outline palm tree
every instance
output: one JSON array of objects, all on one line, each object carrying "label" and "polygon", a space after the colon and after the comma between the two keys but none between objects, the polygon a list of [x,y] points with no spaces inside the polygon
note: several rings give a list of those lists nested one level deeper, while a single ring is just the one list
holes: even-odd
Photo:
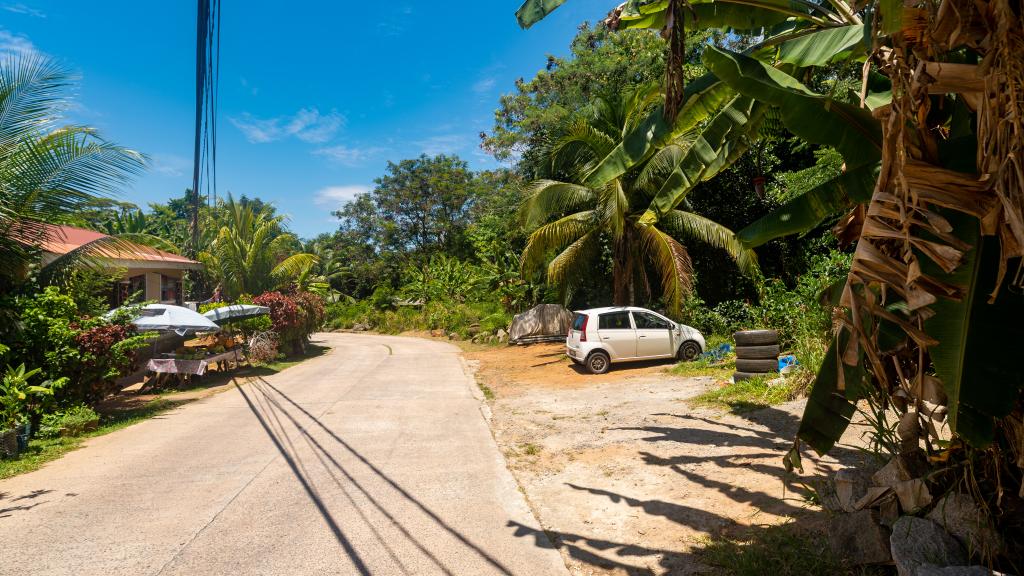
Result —
[{"label": "palm tree", "polygon": [[0,63],[0,279],[11,282],[23,275],[33,258],[32,243],[37,246],[47,239],[48,230],[42,223],[67,221],[67,217],[97,198],[111,196],[145,167],[145,156],[102,139],[94,129],[81,126],[60,126],[61,114],[68,102],[66,96],[72,81],[67,71],[50,59],[33,56],[22,57],[10,56]]},{"label": "palm tree", "polygon": [[701,241],[726,251],[745,274],[757,271],[756,256],[737,241],[732,231],[700,215],[678,208],[685,198],[681,195],[653,224],[645,221],[644,216],[666,187],[678,186],[672,175],[694,141],[686,134],[673,140],[644,162],[598,187],[588,185],[586,177],[646,116],[660,98],[656,90],[644,89],[607,99],[598,99],[569,123],[562,135],[549,148],[546,158],[552,173],[563,178],[536,180],[529,185],[520,213],[523,224],[532,232],[522,256],[523,273],[534,273],[546,264],[547,280],[560,288],[567,297],[600,256],[602,238],[607,238],[611,243],[613,266],[613,302],[618,305],[634,304],[637,299],[637,285],[649,292],[648,265],[658,273],[663,300],[670,311],[677,312],[684,297],[692,288],[692,273],[689,254],[677,237]]},{"label": "palm tree", "polygon": [[249,202],[236,202],[230,195],[221,207],[222,223],[216,236],[206,251],[200,253],[199,257],[215,280],[220,283],[225,297],[234,299],[243,294],[255,295],[287,286],[316,264],[317,259],[313,254],[295,253],[299,244],[295,236],[283,230],[283,217],[275,214],[269,205],[255,205]]}]

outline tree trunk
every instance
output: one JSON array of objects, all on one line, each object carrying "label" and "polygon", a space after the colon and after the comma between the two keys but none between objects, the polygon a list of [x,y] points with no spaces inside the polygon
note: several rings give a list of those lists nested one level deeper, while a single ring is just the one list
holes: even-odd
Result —
[{"label": "tree trunk", "polygon": [[622,236],[615,242],[613,254],[613,305],[620,306],[635,305],[635,270],[634,256],[629,236],[628,230],[624,230]]}]

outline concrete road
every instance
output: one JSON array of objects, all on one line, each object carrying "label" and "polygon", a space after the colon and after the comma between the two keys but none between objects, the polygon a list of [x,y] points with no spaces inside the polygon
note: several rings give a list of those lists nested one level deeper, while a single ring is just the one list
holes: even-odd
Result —
[{"label": "concrete road", "polygon": [[0,574],[23,575],[340,574],[567,575],[561,556],[544,537],[496,447],[455,347],[423,339],[326,333],[315,339],[332,348],[327,354],[114,433],[90,440],[88,445],[35,472],[0,482]]}]

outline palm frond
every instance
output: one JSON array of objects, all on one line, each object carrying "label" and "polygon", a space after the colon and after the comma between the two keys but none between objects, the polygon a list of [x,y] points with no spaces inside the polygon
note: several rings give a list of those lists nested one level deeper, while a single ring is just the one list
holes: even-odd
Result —
[{"label": "palm frond", "polygon": [[672,210],[660,220],[658,225],[666,230],[685,237],[701,241],[711,246],[725,250],[735,261],[741,272],[749,276],[756,276],[760,273],[756,253],[751,249],[745,248],[736,237],[735,233],[724,226],[702,216],[693,213],[680,210]]},{"label": "palm frond", "polygon": [[547,269],[547,280],[549,284],[559,287],[563,302],[567,303],[584,278],[587,278],[595,260],[599,255],[600,247],[599,242],[600,230],[592,229],[567,247],[550,262]]},{"label": "palm frond", "polygon": [[554,217],[559,217],[566,213],[584,208],[596,200],[596,194],[589,188],[576,184],[551,180],[537,180],[529,184],[524,190],[525,198],[520,209],[520,221],[527,230],[533,229]]},{"label": "palm frond", "polygon": [[686,248],[672,237],[652,226],[636,226],[641,238],[641,245],[644,252],[660,275],[663,298],[669,311],[674,314],[679,312],[682,301],[693,290],[693,275],[692,262]]},{"label": "palm frond", "polygon": [[586,211],[569,215],[558,220],[540,227],[533,232],[529,237],[521,259],[521,267],[524,274],[532,274],[541,268],[547,256],[554,250],[560,250],[567,245],[575,241],[593,228],[598,222],[597,214],[593,211]]},{"label": "palm frond", "polygon": [[275,266],[270,275],[276,284],[274,287],[281,287],[293,281],[309,270],[317,264],[318,260],[314,255],[306,253],[298,253],[290,256]]},{"label": "palm frond", "polygon": [[45,132],[58,118],[60,113],[67,103],[65,94],[72,81],[70,73],[53,59],[33,55],[18,57],[10,54],[0,64],[0,148],[7,148],[20,141],[28,139],[41,132]]}]

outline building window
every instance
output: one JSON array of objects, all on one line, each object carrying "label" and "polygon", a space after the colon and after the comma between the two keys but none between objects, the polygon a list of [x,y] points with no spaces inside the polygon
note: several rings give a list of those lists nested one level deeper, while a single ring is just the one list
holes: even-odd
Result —
[{"label": "building window", "polygon": [[145,275],[137,275],[114,283],[114,297],[112,303],[114,307],[118,307],[127,304],[141,301],[145,299]]},{"label": "building window", "polygon": [[181,279],[164,275],[161,275],[161,302],[173,302],[178,305],[181,305],[182,301],[181,288]]}]

